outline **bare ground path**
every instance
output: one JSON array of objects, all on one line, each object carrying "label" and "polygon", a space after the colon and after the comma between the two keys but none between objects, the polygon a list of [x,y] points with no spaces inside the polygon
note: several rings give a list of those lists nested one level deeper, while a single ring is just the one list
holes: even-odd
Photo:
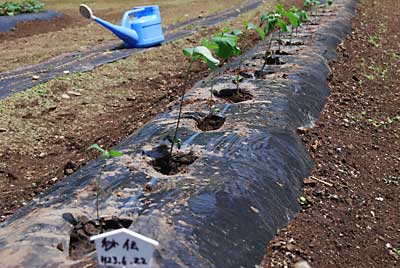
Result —
[{"label": "bare ground path", "polygon": [[[353,34],[339,48],[339,59],[331,65],[333,71],[330,83],[332,94],[325,110],[315,128],[301,131],[302,137],[314,160],[313,177],[304,180],[305,187],[302,200],[303,210],[288,228],[282,229],[276,239],[269,244],[264,267],[397,267],[400,263],[400,54],[399,46],[400,2],[396,0],[362,0],[354,24]],[[300,266],[300,260],[306,260],[308,264],[304,263]]]}]

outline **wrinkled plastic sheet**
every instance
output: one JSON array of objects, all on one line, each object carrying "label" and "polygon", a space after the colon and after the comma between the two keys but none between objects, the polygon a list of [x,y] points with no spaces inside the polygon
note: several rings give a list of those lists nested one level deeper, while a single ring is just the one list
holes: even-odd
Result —
[{"label": "wrinkled plastic sheet", "polygon": [[14,16],[0,16],[0,32],[9,32],[13,30],[18,23],[19,23],[36,20],[51,20],[54,18],[59,17],[63,17],[63,14],[58,12],[52,11],[45,11],[37,13],[18,14]]},{"label": "wrinkled plastic sheet", "polygon": [[[0,100],[6,97],[50,80],[70,73],[90,71],[99,66],[122,59],[134,54],[144,52],[150,48],[135,48],[129,49],[121,48],[121,42],[112,42],[107,44],[86,49],[82,51],[67,53],[39,64],[24,67],[11,71],[0,73]],[[202,26],[207,27],[215,25],[223,21],[231,19],[258,7],[262,1],[252,1],[242,6],[220,12],[219,13],[201,18],[192,19],[175,24],[165,28],[166,34],[166,43],[171,42],[196,33]],[[189,25],[195,25],[198,29],[188,30],[183,28]],[[39,79],[32,80],[33,75],[39,76]]]},{"label": "wrinkled plastic sheet", "polygon": [[[318,29],[313,35],[312,46],[302,46],[298,52],[295,47],[289,50],[293,55],[281,56],[286,65],[267,67],[276,72],[267,79],[247,79],[242,85],[254,95],[254,100],[234,104],[221,102],[217,104],[226,120],[224,125],[216,131],[202,132],[196,128],[193,116],[201,116],[207,113],[208,81],[199,82],[186,96],[188,104],[184,106],[184,118],[180,132],[183,142],[181,150],[194,152],[199,158],[185,173],[169,176],[159,174],[149,164],[149,156],[168,134],[172,135],[178,111],[177,105],[171,111],[159,115],[116,147],[125,153],[124,157],[108,160],[102,176],[101,214],[130,218],[134,223],[128,228],[157,240],[161,243],[156,252],[153,267],[160,268],[190,267],[207,268],[250,268],[262,262],[266,243],[273,238],[278,228],[285,226],[299,210],[298,200],[303,178],[309,176],[312,164],[309,155],[295,131],[298,127],[310,127],[322,110],[329,93],[326,78],[330,71],[326,60],[334,57],[336,47],[346,35],[351,33],[351,20],[356,3],[351,0],[343,0],[338,8],[338,15]],[[22,209],[0,226],[0,267],[69,267],[82,261],[73,261],[68,257],[69,235],[73,227],[61,217],[65,212],[95,218],[94,181],[104,163],[99,159],[90,163],[66,179],[56,184],[51,190]],[[259,46],[247,53],[244,65],[252,72],[262,63],[254,57],[263,53],[263,46]],[[217,90],[232,86],[233,76],[226,73],[217,77],[215,86]],[[148,193],[144,192],[143,187],[149,180],[157,181],[156,188]],[[63,245],[64,251],[57,249],[58,244]],[[94,258],[94,253],[86,257]]]}]

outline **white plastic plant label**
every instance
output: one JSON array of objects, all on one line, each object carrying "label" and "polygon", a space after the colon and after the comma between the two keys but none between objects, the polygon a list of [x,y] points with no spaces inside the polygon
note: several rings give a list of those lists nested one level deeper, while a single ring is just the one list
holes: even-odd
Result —
[{"label": "white plastic plant label", "polygon": [[116,230],[91,237],[91,241],[95,241],[98,264],[110,267],[124,267],[147,268],[151,268],[154,250],[158,246],[159,242],[124,228]]}]

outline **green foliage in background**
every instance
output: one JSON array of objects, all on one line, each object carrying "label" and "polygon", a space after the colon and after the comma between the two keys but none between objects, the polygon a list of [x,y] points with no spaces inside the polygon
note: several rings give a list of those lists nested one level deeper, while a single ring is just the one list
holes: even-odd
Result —
[{"label": "green foliage in background", "polygon": [[24,0],[19,2],[13,1],[7,1],[3,3],[0,3],[0,16],[13,16],[17,14],[28,13],[34,13],[42,11],[44,8],[44,4],[39,2],[35,0]]}]

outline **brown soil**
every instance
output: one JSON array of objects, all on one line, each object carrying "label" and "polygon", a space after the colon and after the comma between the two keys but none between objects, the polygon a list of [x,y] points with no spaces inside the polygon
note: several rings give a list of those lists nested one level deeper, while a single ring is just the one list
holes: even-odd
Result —
[{"label": "brown soil", "polygon": [[314,161],[314,167],[311,177],[304,180],[305,186],[303,196],[299,201],[303,208],[295,220],[286,228],[280,230],[279,235],[268,246],[264,267],[399,267],[400,263],[400,94],[400,57],[399,48],[400,36],[398,30],[400,23],[399,0],[365,0],[360,3],[358,15],[353,24],[353,34],[339,48],[339,59],[331,65],[333,71],[330,82],[332,94],[318,123],[313,129],[302,129],[300,133]]}]

